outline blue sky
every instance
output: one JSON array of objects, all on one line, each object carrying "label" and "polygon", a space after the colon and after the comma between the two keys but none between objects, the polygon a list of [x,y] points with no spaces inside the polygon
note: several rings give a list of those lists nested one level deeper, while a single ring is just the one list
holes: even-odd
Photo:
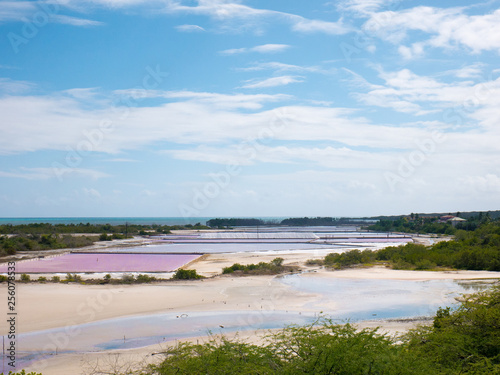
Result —
[{"label": "blue sky", "polygon": [[99,216],[349,216],[500,209],[500,1],[399,1],[377,0],[308,1],[280,0],[52,0],[44,1],[0,1],[0,217]]}]

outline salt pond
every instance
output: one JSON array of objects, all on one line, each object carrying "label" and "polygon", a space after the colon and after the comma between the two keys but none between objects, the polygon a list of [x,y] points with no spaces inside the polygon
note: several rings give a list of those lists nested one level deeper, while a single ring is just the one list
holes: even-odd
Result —
[{"label": "salt pond", "polygon": [[[19,273],[42,273],[73,272],[77,273],[90,272],[166,272],[173,271],[182,266],[198,258],[201,254],[150,254],[112,253],[94,253],[71,253],[41,258],[36,258],[17,262],[15,270]],[[7,272],[7,263],[0,266],[0,272]]]}]

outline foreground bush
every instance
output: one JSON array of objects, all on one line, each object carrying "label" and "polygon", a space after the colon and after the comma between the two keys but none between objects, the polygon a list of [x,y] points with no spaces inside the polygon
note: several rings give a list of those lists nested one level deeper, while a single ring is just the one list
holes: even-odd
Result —
[{"label": "foreground bush", "polygon": [[438,369],[443,373],[500,374],[500,288],[496,287],[493,291],[473,294],[465,299],[457,310],[453,311],[449,308],[439,309],[437,313],[432,327],[423,327],[409,332],[406,338],[408,349],[420,356],[428,358],[435,363]]},{"label": "foreground bush", "polygon": [[224,338],[197,345],[189,343],[181,343],[166,352],[167,357],[161,364],[150,367],[150,374],[160,375],[181,374],[331,374],[345,375],[366,374],[429,374],[430,364],[406,351],[402,347],[394,345],[391,340],[373,330],[357,331],[353,325],[337,325],[326,319],[323,323],[300,327],[291,326],[270,337],[268,345],[260,346],[228,340]]}]

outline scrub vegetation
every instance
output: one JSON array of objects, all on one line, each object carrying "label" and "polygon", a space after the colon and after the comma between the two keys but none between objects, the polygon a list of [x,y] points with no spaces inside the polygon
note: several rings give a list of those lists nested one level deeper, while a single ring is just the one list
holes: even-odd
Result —
[{"label": "scrub vegetation", "polygon": [[338,269],[362,265],[372,265],[378,263],[388,263],[395,269],[422,270],[450,268],[454,269],[500,271],[500,220],[483,224],[473,231],[457,230],[455,234],[455,240],[443,241],[431,246],[409,243],[405,245],[387,247],[376,251],[368,250],[353,250],[340,254],[332,253],[327,255],[323,261],[311,260],[308,264],[319,264]]},{"label": "scrub vegetation", "polygon": [[287,272],[292,272],[297,270],[297,267],[289,266],[284,266],[283,263],[284,259],[279,257],[274,259],[270,262],[259,262],[258,264],[254,264],[242,265],[238,263],[233,264],[232,266],[223,268],[223,274],[250,275],[272,275]]}]

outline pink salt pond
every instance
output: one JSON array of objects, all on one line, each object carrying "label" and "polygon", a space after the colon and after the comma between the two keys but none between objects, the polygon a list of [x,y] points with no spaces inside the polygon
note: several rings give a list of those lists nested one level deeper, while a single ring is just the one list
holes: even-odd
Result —
[{"label": "pink salt pond", "polygon": [[[63,255],[16,262],[16,273],[75,273],[98,272],[167,272],[174,271],[180,267],[198,258],[202,254],[166,254],[122,253],[68,253]],[[0,265],[0,273],[7,273],[7,264],[5,263]]]}]

